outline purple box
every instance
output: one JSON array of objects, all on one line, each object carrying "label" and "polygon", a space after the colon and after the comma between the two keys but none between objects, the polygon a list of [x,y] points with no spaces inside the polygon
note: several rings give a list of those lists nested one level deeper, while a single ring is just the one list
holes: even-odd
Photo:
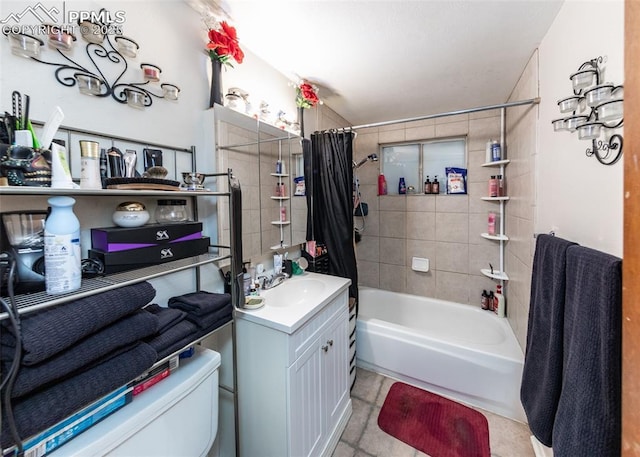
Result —
[{"label": "purple box", "polygon": [[210,237],[203,237],[196,240],[192,240],[170,243],[148,247],[115,252],[106,252],[93,249],[89,250],[89,257],[100,260],[104,266],[104,273],[108,274],[155,265],[207,253],[210,243]]},{"label": "purple box", "polygon": [[174,243],[193,240],[198,240],[202,238],[202,222],[180,222],[177,223],[150,224],[134,228],[118,227],[92,228],[91,232],[92,248],[98,250],[105,252],[115,252],[156,246],[170,243]]}]

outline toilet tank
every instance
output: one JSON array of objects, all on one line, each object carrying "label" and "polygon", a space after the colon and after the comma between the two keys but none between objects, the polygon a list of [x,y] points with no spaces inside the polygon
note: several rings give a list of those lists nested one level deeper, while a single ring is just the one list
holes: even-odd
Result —
[{"label": "toilet tank", "polygon": [[55,457],[74,456],[78,457],[99,456],[143,457],[176,456],[206,456],[216,437],[218,425],[218,371],[220,364],[220,353],[197,346],[193,357],[180,360],[180,366],[165,379],[136,396],[132,402],[81,434],[55,451]]}]

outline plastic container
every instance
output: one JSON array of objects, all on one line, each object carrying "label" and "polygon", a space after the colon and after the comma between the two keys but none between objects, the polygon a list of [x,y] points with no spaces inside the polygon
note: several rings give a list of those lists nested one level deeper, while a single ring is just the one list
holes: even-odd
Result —
[{"label": "plastic container", "polygon": [[383,174],[380,174],[378,178],[378,195],[387,195],[387,184],[386,179]]},{"label": "plastic container", "polygon": [[497,218],[497,214],[494,212],[489,212],[488,215],[488,234],[491,235],[496,235]]},{"label": "plastic container", "polygon": [[143,203],[129,201],[119,204],[112,215],[112,219],[115,224],[120,227],[138,227],[142,226],[148,222],[150,218],[150,216]]},{"label": "plastic container", "polygon": [[47,199],[52,211],[45,221],[44,244],[45,280],[47,294],[59,294],[71,292],[81,288],[81,272],[80,222],[72,210],[76,200],[66,196],[58,196]]},{"label": "plastic container", "polygon": [[398,193],[401,194],[406,194],[407,190],[405,181],[404,177],[400,177],[399,179],[398,188]]},{"label": "plastic container", "polygon": [[497,141],[493,141],[492,144],[492,161],[500,161],[501,159],[501,146],[499,142]]},{"label": "plastic container", "polygon": [[102,182],[100,174],[100,151],[99,142],[80,140],[81,158],[81,174],[80,187],[84,189],[102,189]]},{"label": "plastic container", "polygon": [[187,201],[184,199],[159,199],[154,214],[155,221],[159,223],[176,222],[181,222],[189,220],[188,210],[186,205]]},{"label": "plastic container", "polygon": [[498,283],[494,297],[494,312],[500,317],[505,317],[506,300],[502,292],[502,286]]},{"label": "plastic container", "polygon": [[489,185],[489,197],[498,197],[498,181],[495,175],[490,176]]}]

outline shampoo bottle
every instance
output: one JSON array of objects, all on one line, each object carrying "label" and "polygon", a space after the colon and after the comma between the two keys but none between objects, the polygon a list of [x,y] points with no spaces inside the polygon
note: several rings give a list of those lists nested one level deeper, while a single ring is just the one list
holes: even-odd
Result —
[{"label": "shampoo bottle", "polygon": [[81,287],[81,265],[80,226],[79,221],[73,212],[74,199],[66,196],[49,197],[48,202],[51,208],[51,212],[45,221],[44,242],[45,278],[46,290],[47,294],[60,294],[75,291]]},{"label": "shampoo bottle", "polygon": [[406,185],[404,177],[400,177],[399,180],[398,189],[398,193],[401,194],[406,194]]},{"label": "shampoo bottle", "polygon": [[387,183],[385,178],[383,174],[380,174],[378,178],[378,195],[387,195]]},{"label": "shampoo bottle", "polygon": [[506,303],[504,295],[502,293],[502,287],[499,283],[496,288],[496,292],[494,296],[494,310],[499,317],[505,317],[505,311]]},{"label": "shampoo bottle", "polygon": [[440,192],[440,190],[438,176],[436,175],[431,185],[431,193],[434,194],[439,194]]},{"label": "shampoo bottle", "polygon": [[430,194],[432,191],[432,185],[429,179],[429,176],[427,176],[425,181],[424,184],[424,194]]}]

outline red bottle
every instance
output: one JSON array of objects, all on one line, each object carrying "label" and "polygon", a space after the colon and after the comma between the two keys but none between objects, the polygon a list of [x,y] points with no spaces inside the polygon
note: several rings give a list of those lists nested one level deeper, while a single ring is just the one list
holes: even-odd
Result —
[{"label": "red bottle", "polygon": [[387,183],[385,178],[383,174],[380,174],[378,178],[378,195],[387,195]]}]

